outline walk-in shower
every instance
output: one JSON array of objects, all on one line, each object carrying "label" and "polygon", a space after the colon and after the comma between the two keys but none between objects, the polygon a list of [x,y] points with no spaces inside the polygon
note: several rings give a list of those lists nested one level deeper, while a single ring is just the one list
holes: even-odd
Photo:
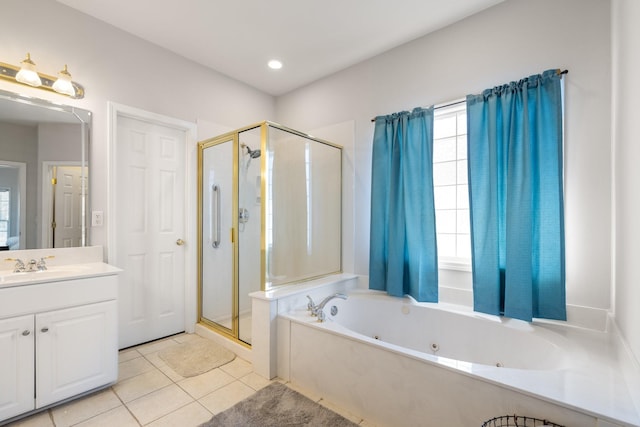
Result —
[{"label": "walk-in shower", "polygon": [[251,301],[248,295],[252,292],[304,281],[341,271],[341,221],[342,147],[271,122],[266,121],[200,142],[198,151],[199,273],[199,322],[245,344],[251,345]]}]

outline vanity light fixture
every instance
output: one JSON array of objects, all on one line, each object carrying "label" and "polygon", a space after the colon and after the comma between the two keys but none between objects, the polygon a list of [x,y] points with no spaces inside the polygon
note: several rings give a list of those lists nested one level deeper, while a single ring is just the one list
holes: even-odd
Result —
[{"label": "vanity light fixture", "polygon": [[29,52],[26,58],[21,63],[20,67],[5,63],[0,62],[0,78],[54,92],[76,99],[84,98],[84,88],[79,84],[71,80],[71,76],[67,68],[66,64],[63,70],[59,72],[57,78],[46,74],[37,72],[34,61],[32,61]]}]

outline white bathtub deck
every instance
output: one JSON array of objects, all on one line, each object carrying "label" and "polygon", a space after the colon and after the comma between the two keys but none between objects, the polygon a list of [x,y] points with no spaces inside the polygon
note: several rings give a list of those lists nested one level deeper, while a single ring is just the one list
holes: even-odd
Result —
[{"label": "white bathtub deck", "polygon": [[[640,418],[622,372],[619,351],[611,334],[583,329],[546,324],[538,326],[559,335],[563,341],[569,343],[566,353],[568,357],[559,369],[547,370],[531,370],[503,368],[454,360],[406,349],[352,332],[331,319],[323,324],[318,323],[303,309],[281,316],[291,322],[291,381],[311,382],[301,386],[332,389],[330,383],[307,376],[306,372],[311,370],[316,377],[331,377],[338,363],[357,354],[359,358],[377,358],[376,354],[385,354],[383,358],[402,365],[404,359],[416,361],[498,387],[506,392],[511,391],[559,406],[602,422],[613,422],[620,425],[640,426]],[[322,339],[323,343],[295,342],[294,324],[319,332],[328,333],[327,340],[314,333],[315,340]],[[356,372],[350,373],[344,372],[334,379],[352,387],[360,381],[356,366],[381,366],[378,360],[360,360],[355,366]],[[375,388],[385,386],[366,379],[367,389],[361,392],[368,394],[375,393]],[[300,351],[300,347],[317,347],[322,356]],[[336,388],[334,393],[327,389],[328,398],[340,399],[340,392]],[[393,383],[394,379],[379,373],[380,381]],[[331,336],[339,337],[340,343],[334,346]],[[335,355],[340,347],[348,354]],[[297,325],[298,336],[306,335]],[[305,360],[305,354],[311,354],[312,360]],[[357,411],[358,402],[354,402],[352,410]],[[320,394],[324,390],[314,390]],[[402,381],[411,382],[410,378]],[[407,385],[408,391],[413,386]],[[444,391],[448,386],[442,385]],[[353,341],[353,346],[347,343]]]}]

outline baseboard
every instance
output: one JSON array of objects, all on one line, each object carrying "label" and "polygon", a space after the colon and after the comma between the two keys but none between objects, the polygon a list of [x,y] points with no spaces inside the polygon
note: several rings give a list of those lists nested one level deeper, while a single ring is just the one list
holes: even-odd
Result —
[{"label": "baseboard", "polygon": [[618,327],[614,316],[610,315],[609,317],[610,331],[620,363],[622,373],[637,412],[640,414],[640,362],[633,353],[628,343]]}]

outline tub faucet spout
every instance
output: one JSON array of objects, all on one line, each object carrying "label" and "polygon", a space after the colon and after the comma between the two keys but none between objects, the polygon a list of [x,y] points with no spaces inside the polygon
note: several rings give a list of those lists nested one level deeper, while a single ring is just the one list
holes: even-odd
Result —
[{"label": "tub faucet spout", "polygon": [[330,301],[335,298],[339,298],[345,300],[347,299],[347,295],[339,293],[335,293],[335,294],[328,296],[317,305],[312,311],[312,315],[315,314],[318,318],[318,322],[323,322],[326,317],[323,311],[326,304]]}]

